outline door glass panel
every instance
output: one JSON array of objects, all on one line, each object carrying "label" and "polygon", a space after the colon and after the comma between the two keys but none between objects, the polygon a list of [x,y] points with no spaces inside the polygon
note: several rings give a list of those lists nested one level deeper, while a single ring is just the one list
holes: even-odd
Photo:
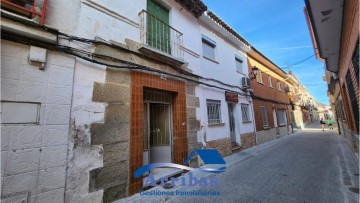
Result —
[{"label": "door glass panel", "polygon": [[169,105],[157,104],[150,104],[150,145],[151,147],[160,146],[166,146],[170,145],[170,110]]}]

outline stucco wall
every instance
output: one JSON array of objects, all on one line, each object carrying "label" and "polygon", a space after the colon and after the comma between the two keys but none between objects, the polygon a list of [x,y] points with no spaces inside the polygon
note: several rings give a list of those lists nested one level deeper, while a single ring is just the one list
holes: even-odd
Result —
[{"label": "stucco wall", "polygon": [[66,180],[67,184],[65,197],[67,202],[101,202],[103,191],[100,191],[89,193],[89,170],[103,166],[103,149],[101,145],[90,145],[91,138],[90,133],[90,124],[95,123],[100,123],[104,122],[104,117],[105,107],[103,103],[96,103],[92,101],[93,93],[93,88],[94,82],[104,82],[105,78],[105,70],[103,66],[98,66],[77,58],[74,76],[74,87],[71,114],[71,127],[69,143],[69,147],[67,179]]},{"label": "stucco wall", "polygon": [[[240,86],[241,84],[241,78],[248,74],[247,56],[245,52],[233,46],[222,36],[216,33],[216,31],[207,27],[203,25],[200,25],[200,30],[201,34],[206,36],[207,37],[216,42],[215,53],[215,62],[209,60],[202,57],[202,49],[200,53],[201,55],[201,74],[205,77],[214,78],[231,85]],[[243,66],[244,74],[238,73],[236,70],[236,66],[235,55],[241,58],[243,62]],[[201,35],[197,37],[201,46]]]},{"label": "stucco wall", "polygon": [[15,102],[36,102],[40,105],[39,118],[39,123],[35,124],[2,124],[1,143],[1,165],[2,193],[3,200],[12,195],[28,195],[30,202],[64,202],[64,194],[66,171],[70,109],[72,97],[74,66],[75,62],[74,58],[55,52],[47,51],[47,59],[44,70],[39,70],[40,64],[30,64],[28,60],[30,50],[30,46],[20,44],[3,40],[1,40],[1,101],[5,100]]},{"label": "stucco wall", "polygon": [[[205,136],[206,141],[209,141],[226,138],[230,137],[229,117],[228,110],[228,106],[225,100],[225,94],[223,90],[201,86],[197,86],[196,89],[196,94],[199,98],[200,102],[200,108],[198,111],[198,118],[200,118],[201,125],[204,126],[202,131],[199,131],[198,135],[199,139],[199,143],[203,141]],[[250,120],[253,121],[252,110],[252,104],[247,101],[243,96],[239,96],[239,102],[235,106],[234,112],[235,118],[235,123],[236,143],[241,144],[240,134],[244,134],[254,132],[253,122],[242,123],[242,119],[241,104],[249,104],[249,112]],[[221,118],[222,122],[218,125],[208,125],[208,120],[206,100],[208,99],[221,101]]]}]

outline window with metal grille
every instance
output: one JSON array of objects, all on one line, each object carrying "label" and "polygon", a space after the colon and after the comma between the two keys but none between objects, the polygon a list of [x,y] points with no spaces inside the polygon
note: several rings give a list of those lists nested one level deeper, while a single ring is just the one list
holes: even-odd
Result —
[{"label": "window with metal grille", "polygon": [[207,107],[208,123],[210,124],[214,124],[221,123],[221,101],[217,100],[207,100]]},{"label": "window with metal grille", "polygon": [[269,127],[268,116],[267,108],[264,106],[260,106],[261,114],[262,114],[263,126],[264,128],[268,128]]},{"label": "window with metal grille", "polygon": [[281,126],[285,126],[287,123],[286,110],[284,109],[278,109],[278,117],[279,125]]},{"label": "window with metal grille", "polygon": [[242,117],[242,121],[245,122],[246,122],[250,121],[249,110],[248,104],[241,104]]},{"label": "window with metal grille", "polygon": [[359,82],[359,76],[358,78],[359,74],[359,39],[356,44],[356,47],[353,53],[352,60],[352,62],[356,76],[357,81]]},{"label": "window with metal grille", "polygon": [[349,69],[346,75],[346,83],[348,91],[351,108],[355,121],[355,126],[358,133],[359,131],[359,106],[357,101],[356,94],[350,71]]}]

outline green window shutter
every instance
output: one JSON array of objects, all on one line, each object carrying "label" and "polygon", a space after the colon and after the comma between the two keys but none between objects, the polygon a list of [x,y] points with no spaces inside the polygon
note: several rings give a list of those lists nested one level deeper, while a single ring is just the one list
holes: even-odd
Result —
[{"label": "green window shutter", "polygon": [[152,47],[167,53],[171,54],[170,41],[170,28],[168,27],[169,21],[169,11],[163,7],[150,0],[148,0],[147,3],[147,10],[149,14],[148,13],[147,20],[147,44]]}]

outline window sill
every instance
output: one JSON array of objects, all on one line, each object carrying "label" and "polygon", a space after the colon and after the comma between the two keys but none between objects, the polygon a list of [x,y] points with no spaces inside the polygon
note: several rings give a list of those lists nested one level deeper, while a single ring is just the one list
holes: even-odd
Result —
[{"label": "window sill", "polygon": [[237,73],[242,75],[246,77],[246,74],[242,72],[237,71]]},{"label": "window sill", "polygon": [[264,125],[263,129],[265,130],[269,130],[271,128],[269,127],[265,127]]},{"label": "window sill", "polygon": [[257,83],[264,85],[264,83],[262,82],[257,81]]},{"label": "window sill", "polygon": [[287,125],[285,124],[279,124],[279,127],[283,127]]},{"label": "window sill", "polygon": [[275,88],[271,86],[270,86],[269,87],[273,89]]},{"label": "window sill", "polygon": [[214,60],[215,59],[211,59],[205,56],[202,57],[208,60],[217,64],[219,64],[219,62]]},{"label": "window sill", "polygon": [[210,127],[217,126],[223,126],[226,124],[224,123],[212,123],[207,125]]},{"label": "window sill", "polygon": [[252,121],[250,120],[248,121],[244,121],[241,123],[252,123]]}]

